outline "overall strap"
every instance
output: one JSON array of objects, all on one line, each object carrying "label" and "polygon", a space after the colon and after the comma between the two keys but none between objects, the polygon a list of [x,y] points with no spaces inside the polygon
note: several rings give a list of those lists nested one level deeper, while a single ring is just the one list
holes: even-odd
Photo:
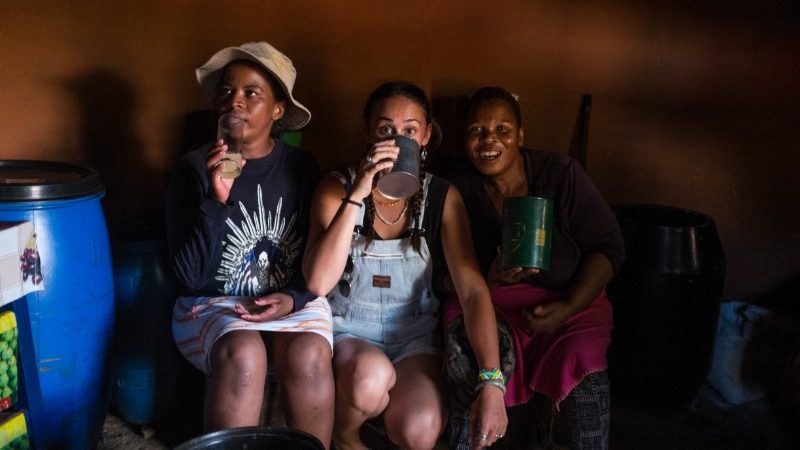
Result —
[{"label": "overall strap", "polygon": [[[354,167],[347,167],[347,174],[340,177],[343,181],[344,186],[346,193],[350,192],[354,181],[356,176],[356,172]],[[363,204],[359,209],[354,228],[354,233],[357,233],[363,227],[363,223],[365,214],[365,208]]]},{"label": "overall strap", "polygon": [[413,218],[410,229],[418,229],[423,237],[426,231],[423,225],[423,220],[425,216],[425,213],[428,202],[429,185],[432,178],[432,175],[428,173],[423,173],[423,177],[421,185],[422,193],[422,198],[420,210],[418,216]]}]

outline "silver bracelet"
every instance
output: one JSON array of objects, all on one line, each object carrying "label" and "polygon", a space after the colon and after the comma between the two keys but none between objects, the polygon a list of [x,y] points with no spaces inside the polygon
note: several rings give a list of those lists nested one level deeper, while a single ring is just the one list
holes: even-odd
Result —
[{"label": "silver bracelet", "polygon": [[482,381],[475,386],[475,391],[476,393],[482,388],[487,385],[491,385],[496,387],[500,389],[505,395],[506,391],[506,386],[502,381],[494,379],[495,380],[486,380]]}]

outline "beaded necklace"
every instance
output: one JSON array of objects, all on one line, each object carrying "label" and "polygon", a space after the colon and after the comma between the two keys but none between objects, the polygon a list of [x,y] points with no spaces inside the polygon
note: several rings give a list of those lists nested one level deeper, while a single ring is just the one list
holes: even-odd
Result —
[{"label": "beaded necklace", "polygon": [[392,221],[387,220],[380,212],[378,207],[375,205],[375,212],[380,221],[387,225],[392,226],[398,224],[404,216],[408,208],[408,201],[406,201],[403,208],[396,219]]},{"label": "beaded necklace", "polygon": [[378,196],[373,195],[373,198],[375,202],[381,205],[386,206],[393,206],[397,204],[401,201],[401,199],[397,199],[393,201],[385,202],[380,200]]}]

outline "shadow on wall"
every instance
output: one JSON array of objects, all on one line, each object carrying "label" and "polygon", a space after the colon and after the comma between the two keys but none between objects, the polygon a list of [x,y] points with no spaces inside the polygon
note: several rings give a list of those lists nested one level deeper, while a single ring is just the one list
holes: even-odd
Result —
[{"label": "shadow on wall", "polygon": [[112,238],[123,236],[132,228],[128,224],[142,217],[163,215],[162,201],[165,185],[163,177],[148,161],[142,141],[136,130],[135,115],[137,111],[137,95],[130,83],[111,70],[100,68],[65,81],[66,88],[73,96],[78,105],[80,146],[79,153],[84,163],[98,170],[107,189],[103,204]]},{"label": "shadow on wall", "polygon": [[439,147],[428,152],[427,169],[432,173],[445,176],[457,168],[469,163],[464,150],[463,138],[464,134],[464,123],[466,119],[468,100],[467,95],[433,95],[431,100],[434,117],[441,129],[442,141]]},{"label": "shadow on wall", "polygon": [[209,110],[199,110],[188,113],[181,118],[175,129],[179,129],[180,131],[171,147],[175,150],[172,154],[171,163],[172,168],[176,162],[179,156],[190,151],[197,149],[215,139],[216,119],[215,114]]},{"label": "shadow on wall", "polygon": [[789,316],[800,322],[800,302],[797,297],[800,297],[800,272],[797,272],[792,275],[788,276],[784,280],[768,290],[749,296],[745,302],[757,305],[772,309]]}]

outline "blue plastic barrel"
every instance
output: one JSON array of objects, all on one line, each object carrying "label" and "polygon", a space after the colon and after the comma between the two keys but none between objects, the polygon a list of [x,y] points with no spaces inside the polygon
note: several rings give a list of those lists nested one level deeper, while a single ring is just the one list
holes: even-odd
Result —
[{"label": "blue plastic barrel", "polygon": [[202,433],[204,376],[181,355],[173,340],[171,322],[173,307],[181,287],[173,275],[168,253],[163,218],[142,218],[130,222],[119,230],[112,243],[116,322],[111,374],[112,380],[111,408],[127,422],[140,425],[149,424],[155,428],[161,440],[168,445],[176,445]]},{"label": "blue plastic barrel", "polygon": [[29,429],[33,448],[94,448],[98,443],[107,411],[108,397],[108,359],[114,324],[114,294],[111,255],[107,228],[100,202],[105,190],[96,171],[85,167],[62,163],[41,161],[3,160],[0,164],[0,221],[29,221],[33,223],[41,265],[44,288],[10,304],[18,318],[21,372],[19,409],[27,410],[30,418]]},{"label": "blue plastic barrel", "polygon": [[[116,311],[114,355],[112,361],[112,394],[111,403],[113,410],[128,422],[141,425],[153,422],[159,366],[160,356],[172,348],[171,321],[172,307],[178,295],[178,287],[172,276],[168,260],[163,224],[139,222],[112,243]],[[178,353],[174,359],[182,358]]]},{"label": "blue plastic barrel", "polygon": [[144,425],[152,422],[155,405],[157,372],[156,361],[152,356],[123,354],[118,353],[114,356],[112,372],[112,408],[121,418],[130,423]]},{"label": "blue plastic barrel", "polygon": [[[115,334],[111,373],[112,379],[111,408],[122,418],[128,422],[141,425],[152,423],[155,404],[157,365],[156,360],[158,353],[164,350],[171,340],[170,328],[171,306],[178,294],[170,278],[166,261],[166,246],[163,240],[148,236],[125,237],[112,242],[115,295]],[[138,233],[149,229],[138,224],[134,229]]]}]

